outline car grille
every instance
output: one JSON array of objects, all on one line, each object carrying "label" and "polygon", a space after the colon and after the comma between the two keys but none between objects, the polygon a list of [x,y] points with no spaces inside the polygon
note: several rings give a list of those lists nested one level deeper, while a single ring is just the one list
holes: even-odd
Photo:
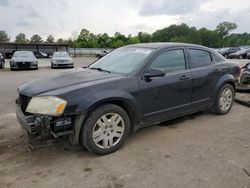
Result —
[{"label": "car grille", "polygon": [[16,63],[18,67],[28,67],[32,64],[29,62],[18,62]]},{"label": "car grille", "polygon": [[19,100],[22,111],[25,112],[26,109],[31,99],[31,97],[20,94],[19,95]]},{"label": "car grille", "polygon": [[66,60],[56,60],[57,63],[68,63],[70,61]]}]

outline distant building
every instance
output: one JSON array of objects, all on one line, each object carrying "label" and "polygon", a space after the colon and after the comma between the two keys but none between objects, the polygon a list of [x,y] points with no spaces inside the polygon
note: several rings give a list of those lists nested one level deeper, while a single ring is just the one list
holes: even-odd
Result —
[{"label": "distant building", "polygon": [[13,43],[0,43],[0,53],[2,53],[5,58],[10,58],[13,54],[15,51],[22,50],[26,50],[36,52],[36,51],[43,52],[44,52],[50,55],[55,51],[67,51],[69,50],[69,46],[68,44],[54,43],[29,43],[25,44]]}]

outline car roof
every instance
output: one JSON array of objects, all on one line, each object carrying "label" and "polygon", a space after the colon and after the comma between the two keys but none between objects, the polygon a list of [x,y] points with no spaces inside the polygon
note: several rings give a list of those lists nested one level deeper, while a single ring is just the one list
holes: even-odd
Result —
[{"label": "car roof", "polygon": [[140,43],[136,44],[128,45],[128,47],[133,47],[150,48],[157,49],[161,48],[174,47],[194,47],[205,48],[210,49],[204,46],[193,44],[183,43],[179,43],[163,42],[157,42],[155,43]]}]

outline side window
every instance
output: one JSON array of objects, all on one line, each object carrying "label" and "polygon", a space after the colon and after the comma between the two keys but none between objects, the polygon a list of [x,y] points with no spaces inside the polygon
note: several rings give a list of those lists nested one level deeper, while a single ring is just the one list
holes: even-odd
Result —
[{"label": "side window", "polygon": [[211,53],[213,62],[217,63],[225,61],[222,55],[221,54]]},{"label": "side window", "polygon": [[159,69],[165,73],[167,73],[181,70],[185,70],[185,60],[184,51],[181,49],[177,49],[179,50],[172,50],[161,53],[153,62],[150,66],[149,69]]},{"label": "side window", "polygon": [[191,68],[196,68],[205,66],[209,65],[212,61],[211,55],[210,52],[202,50],[194,49],[189,49],[189,51],[191,59]]}]

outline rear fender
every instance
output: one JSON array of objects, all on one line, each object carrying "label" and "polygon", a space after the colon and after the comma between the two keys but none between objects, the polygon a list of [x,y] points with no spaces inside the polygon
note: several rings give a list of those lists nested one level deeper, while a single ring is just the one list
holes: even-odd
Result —
[{"label": "rear fender", "polygon": [[233,75],[229,74],[225,74],[227,75],[223,75],[218,81],[215,87],[214,94],[212,98],[212,101],[215,102],[215,100],[216,100],[220,90],[222,86],[226,84],[226,83],[230,83],[235,89],[234,80],[234,79]]}]

